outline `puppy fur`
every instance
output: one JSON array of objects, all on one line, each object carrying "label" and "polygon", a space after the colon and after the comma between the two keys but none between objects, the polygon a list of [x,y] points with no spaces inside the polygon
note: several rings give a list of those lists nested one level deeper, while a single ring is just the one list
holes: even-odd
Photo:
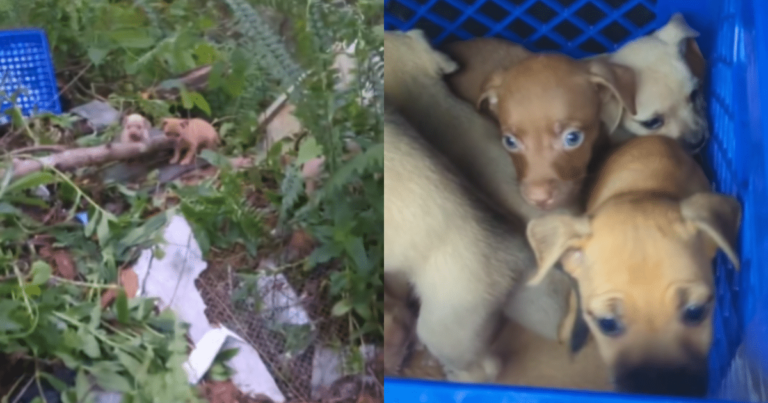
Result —
[{"label": "puppy fur", "polygon": [[[208,122],[202,119],[196,118],[191,119],[169,118],[164,118],[162,125],[162,129],[166,136],[170,137],[176,140],[173,157],[169,162],[172,164],[189,165],[196,161],[197,153],[204,148],[212,149],[219,145],[220,141],[218,134],[213,126]],[[180,161],[182,150],[187,150],[184,158]]]},{"label": "puppy fur", "polygon": [[631,67],[635,71],[637,83],[637,93],[635,98],[636,112],[623,114],[621,130],[616,133],[616,138],[619,142],[633,136],[660,134],[677,139],[689,153],[698,152],[706,143],[710,136],[709,125],[707,119],[703,85],[706,71],[706,62],[699,49],[695,39],[700,35],[688,25],[682,15],[678,13],[671,18],[667,24],[650,35],[639,38],[626,44],[614,53],[606,56],[609,61]]},{"label": "puppy fur", "polygon": [[534,54],[511,42],[493,38],[479,38],[471,40],[456,42],[446,46],[446,52],[461,64],[460,70],[446,78],[456,94],[496,119],[501,129],[502,139],[516,170],[524,199],[542,210],[549,210],[570,204],[579,197],[582,183],[594,154],[599,154],[608,139],[604,136],[617,128],[625,108],[634,111],[634,74],[629,68],[603,60],[579,61],[557,54]]},{"label": "puppy fur", "polygon": [[126,143],[135,142],[147,142],[149,139],[149,132],[151,125],[149,121],[142,115],[134,113],[124,117],[122,124],[122,131],[120,135],[120,142]]},{"label": "puppy fur", "polygon": [[702,170],[677,141],[665,136],[647,136],[631,139],[613,153],[598,173],[583,216],[552,215],[532,220],[528,225],[527,236],[536,254],[539,273],[531,280],[534,284],[558,262],[577,281],[583,315],[619,391],[669,395],[703,396],[707,389],[707,358],[712,340],[712,312],[715,294],[712,261],[718,249],[723,250],[737,269],[739,264],[735,245],[741,219],[741,207],[737,200],[727,196],[713,193]]},{"label": "puppy fur", "polygon": [[403,364],[409,354],[415,340],[415,327],[417,311],[410,306],[411,294],[410,285],[405,277],[396,273],[386,273],[384,277],[384,357],[385,375],[397,375],[401,370]]},{"label": "puppy fur", "polygon": [[559,54],[536,54],[505,70],[498,70],[490,76],[477,103],[479,109],[487,108],[499,123],[503,141],[517,172],[523,197],[529,203],[545,210],[552,210],[580,198],[582,185],[594,156],[607,144],[607,135],[618,126],[624,108],[634,111],[635,88],[633,71],[625,67],[601,61],[579,61]]},{"label": "puppy fur", "polygon": [[[386,105],[396,109],[431,145],[448,158],[479,191],[506,211],[528,219],[548,212],[525,201],[522,196],[514,167],[501,142],[499,129],[491,120],[483,117],[473,107],[455,96],[443,81],[443,76],[456,70],[458,65],[445,55],[433,49],[419,29],[406,32],[385,31],[385,77],[384,84]],[[563,201],[560,211],[576,211],[577,200],[569,204]]]},{"label": "puppy fur", "polygon": [[[572,356],[566,346],[541,336],[511,320],[507,320],[491,348],[500,357],[502,364],[501,370],[494,383],[519,386],[600,391],[609,391],[613,389],[609,379],[608,370],[601,357],[593,340],[589,341],[577,355]],[[406,362],[400,374],[404,378],[440,380],[445,379],[438,362],[427,349],[417,346],[412,356]]]},{"label": "puppy fur", "polygon": [[442,47],[442,51],[450,57],[459,65],[459,69],[447,76],[446,80],[450,87],[458,97],[467,101],[474,105],[481,96],[484,83],[495,71],[508,69],[534,54],[521,46],[503,39],[487,37],[454,42]]},{"label": "puppy fur", "polygon": [[385,158],[384,191],[384,253],[385,273],[396,273],[408,279],[421,303],[416,328],[418,338],[441,363],[450,381],[489,382],[496,378],[500,365],[489,349],[502,315],[502,307],[509,294],[532,270],[534,262],[532,253],[520,231],[525,225],[495,213],[452,168],[404,119],[388,110],[384,125]]}]

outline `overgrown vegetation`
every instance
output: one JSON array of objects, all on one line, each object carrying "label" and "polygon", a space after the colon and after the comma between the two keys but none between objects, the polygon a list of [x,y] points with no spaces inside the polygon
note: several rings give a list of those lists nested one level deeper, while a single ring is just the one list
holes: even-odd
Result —
[{"label": "overgrown vegetation", "polygon": [[[224,142],[217,152],[207,151],[201,156],[219,168],[215,175],[193,185],[177,182],[158,195],[156,173],[140,187],[94,181],[91,168],[67,174],[52,168],[11,182],[10,151],[24,146],[50,144],[93,145],[111,141],[118,128],[99,135],[74,136],[72,115],[41,115],[25,121],[12,108],[13,128],[0,131],[3,155],[0,182],[0,352],[8,362],[0,372],[0,394],[7,398],[27,381],[17,371],[33,373],[35,386],[47,381],[59,391],[64,402],[93,402],[93,386],[123,392],[130,402],[198,402],[198,391],[188,386],[181,364],[187,357],[186,327],[169,312],[154,313],[152,300],[127,297],[116,285],[120,268],[134,260],[141,249],[161,244],[161,230],[173,213],[182,213],[191,224],[205,256],[244,250],[251,264],[236,269],[252,272],[259,257],[274,252],[268,236],[275,223],[282,229],[301,228],[317,240],[317,247],[290,277],[310,276],[319,265],[332,268],[323,289],[333,314],[347,323],[348,332],[337,337],[355,345],[381,340],[383,243],[383,146],[381,140],[381,69],[371,56],[382,56],[382,0],[341,3],[296,0],[30,0],[22,2],[0,0],[0,27],[42,27],[48,35],[63,96],[76,105],[95,98],[105,99],[121,111],[139,112],[156,122],[167,115],[200,116],[214,123]],[[307,134],[294,148],[277,143],[264,156],[256,155],[263,129],[258,122],[259,113],[294,84],[290,99]],[[213,65],[207,88],[198,92],[181,87],[179,101],[165,100],[146,92],[162,81],[202,65]],[[335,42],[353,43],[360,71],[349,89],[338,92],[331,49]],[[320,155],[325,158],[323,186],[309,198],[304,192],[301,164]],[[62,365],[77,372],[72,387],[49,374]],[[228,157],[251,156],[258,162],[248,169],[232,169]],[[362,151],[350,157],[344,146],[351,138]],[[102,298],[112,291],[115,302],[102,310]],[[49,201],[34,192],[42,185],[53,195]],[[88,221],[81,225],[74,216],[85,211]],[[283,153],[292,156],[288,165],[280,163]],[[69,265],[73,276],[62,275]],[[0,94],[7,100],[19,94]],[[165,87],[179,84],[165,80]]]}]

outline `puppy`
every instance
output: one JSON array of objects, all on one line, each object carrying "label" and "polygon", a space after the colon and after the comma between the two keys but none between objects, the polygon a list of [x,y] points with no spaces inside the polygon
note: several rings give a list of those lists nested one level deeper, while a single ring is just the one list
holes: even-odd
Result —
[{"label": "puppy", "polygon": [[126,143],[133,142],[147,142],[149,139],[149,131],[151,127],[150,123],[146,118],[139,114],[134,113],[124,117],[122,124],[123,128],[120,137],[120,142]]},{"label": "puppy", "polygon": [[[385,54],[384,79],[385,102],[388,106],[394,108],[436,149],[450,160],[469,181],[475,185],[482,195],[512,214],[528,219],[548,212],[535,205],[526,202],[522,197],[514,166],[501,143],[499,129],[491,120],[483,117],[469,104],[454,96],[443,80],[443,76],[456,70],[458,65],[445,55],[433,49],[419,29],[406,32],[386,31],[384,40]],[[575,209],[576,200],[561,200],[561,210],[568,211]]]},{"label": "puppy", "polygon": [[384,280],[384,357],[385,375],[397,375],[411,350],[415,337],[415,331],[416,313],[409,303],[411,298],[410,285],[405,278],[394,273],[385,273]]},{"label": "puppy", "polygon": [[510,292],[531,273],[534,262],[532,253],[521,232],[525,228],[523,223],[495,213],[453,169],[451,165],[426,143],[405,120],[387,108],[384,125],[384,252],[385,274],[393,273],[401,276],[411,283],[420,305],[416,328],[417,337],[440,362],[449,381],[488,382],[495,380],[499,367],[498,360],[488,350],[502,316],[502,307]]},{"label": "puppy", "polygon": [[689,27],[681,14],[677,13],[664,26],[648,36],[639,38],[626,44],[614,53],[603,57],[610,61],[630,67],[635,71],[637,83],[637,91],[635,99],[636,113],[624,113],[621,129],[617,135],[616,140],[625,140],[632,136],[641,136],[655,134],[661,134],[677,139],[689,153],[696,153],[705,145],[710,136],[703,87],[706,69],[706,63],[696,43],[699,33]]},{"label": "puppy", "polygon": [[495,71],[508,69],[534,54],[521,46],[510,41],[498,38],[486,37],[454,42],[442,47],[443,52],[453,59],[461,68],[446,76],[446,82],[458,97],[474,105],[480,97],[484,83]]},{"label": "puppy", "polygon": [[[164,118],[162,125],[162,129],[166,136],[175,139],[176,142],[172,159],[168,162],[172,164],[188,165],[195,162],[198,151],[204,148],[212,149],[219,145],[220,141],[219,137],[214,127],[207,121],[197,118],[190,119],[168,118]],[[187,150],[184,158],[179,162],[182,150]]]},{"label": "puppy", "polygon": [[718,249],[723,250],[737,269],[739,264],[735,244],[741,220],[741,207],[734,198],[711,193],[709,183],[702,170],[677,141],[665,136],[647,136],[631,139],[613,153],[598,173],[583,216],[550,215],[529,221],[527,236],[536,255],[539,273],[530,281],[535,284],[540,276],[545,276],[557,262],[576,279],[584,318],[619,391],[671,395],[703,396],[707,389],[707,358],[712,340],[712,315],[715,293],[711,262]]}]

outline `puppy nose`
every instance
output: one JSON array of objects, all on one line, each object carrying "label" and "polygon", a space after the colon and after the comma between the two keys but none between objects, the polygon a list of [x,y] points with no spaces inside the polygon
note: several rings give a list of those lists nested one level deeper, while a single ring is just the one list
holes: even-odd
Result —
[{"label": "puppy nose", "polygon": [[554,197],[555,193],[553,184],[549,182],[533,184],[525,186],[524,191],[524,195],[529,202],[530,203],[540,208],[545,209],[550,208],[554,201]]},{"label": "puppy nose", "polygon": [[635,367],[621,373],[616,379],[616,387],[622,392],[658,395],[688,397],[704,397],[707,391],[707,380],[708,376],[705,363],[702,369],[693,369],[688,366],[669,367],[656,365]]}]

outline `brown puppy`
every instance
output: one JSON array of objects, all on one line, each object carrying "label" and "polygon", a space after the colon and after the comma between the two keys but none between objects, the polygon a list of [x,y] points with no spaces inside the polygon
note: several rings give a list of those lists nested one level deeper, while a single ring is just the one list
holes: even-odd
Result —
[{"label": "brown puppy", "polygon": [[150,122],[142,115],[134,113],[126,116],[123,120],[122,124],[123,128],[120,137],[120,142],[126,143],[133,142],[147,142],[149,139],[149,130],[151,126]]},{"label": "brown puppy", "polygon": [[[443,76],[456,70],[457,64],[445,55],[433,49],[419,29],[406,32],[386,31],[384,41],[386,61],[384,87],[386,104],[394,108],[434,147],[444,155],[486,196],[506,211],[528,219],[548,212],[525,201],[522,196],[514,167],[500,140],[501,135],[497,125],[477,112],[473,106],[455,96],[443,80]],[[561,200],[560,208],[567,211],[575,211],[577,199]]]},{"label": "brown puppy", "polygon": [[487,108],[498,121],[502,135],[500,139],[511,158],[518,176],[523,197],[527,202],[544,210],[552,210],[570,202],[578,197],[594,154],[607,143],[607,135],[619,125],[624,108],[634,112],[635,89],[633,72],[629,68],[601,61],[578,61],[563,55],[551,54],[536,54],[505,70],[496,71],[487,80],[477,104],[479,109]]},{"label": "brown puppy", "polygon": [[478,38],[450,43],[441,49],[456,62],[461,68],[445,77],[447,82],[456,95],[474,105],[481,96],[484,84],[491,75],[498,70],[505,70],[526,59],[534,54],[522,46],[503,39],[487,37],[488,38]]},{"label": "brown puppy", "polygon": [[718,249],[722,249],[738,269],[735,243],[741,219],[741,207],[736,199],[711,192],[709,183],[702,170],[676,140],[663,136],[648,136],[631,139],[612,154],[600,171],[588,201],[586,214],[582,217],[555,215],[534,219],[528,224],[527,235],[537,257],[539,272],[532,282],[547,274],[558,261],[578,282],[583,316],[596,340],[601,356],[610,369],[617,388],[621,391],[675,395],[701,396],[707,391],[707,357],[712,340],[712,314],[715,292],[711,262]]},{"label": "brown puppy", "polygon": [[[201,149],[206,148],[212,149],[219,145],[220,139],[214,127],[207,121],[197,118],[190,119],[168,118],[163,118],[162,129],[165,135],[176,140],[173,158],[169,162],[174,165],[178,162],[182,165],[188,165],[195,162],[197,154]],[[179,162],[181,156],[181,152],[186,149],[187,151],[184,158]]]}]

